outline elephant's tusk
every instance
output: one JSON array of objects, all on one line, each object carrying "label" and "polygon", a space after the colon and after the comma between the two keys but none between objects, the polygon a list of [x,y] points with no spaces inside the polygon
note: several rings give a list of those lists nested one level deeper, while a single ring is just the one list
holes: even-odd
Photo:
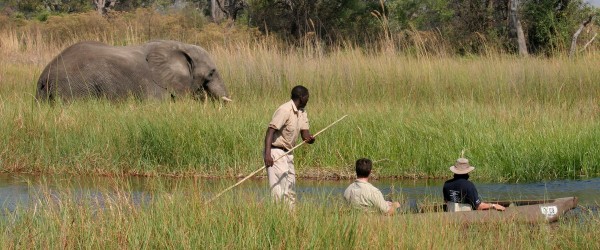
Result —
[{"label": "elephant's tusk", "polygon": [[222,97],[221,98],[221,99],[227,102],[231,102],[234,101],[229,98],[225,96],[224,96]]}]

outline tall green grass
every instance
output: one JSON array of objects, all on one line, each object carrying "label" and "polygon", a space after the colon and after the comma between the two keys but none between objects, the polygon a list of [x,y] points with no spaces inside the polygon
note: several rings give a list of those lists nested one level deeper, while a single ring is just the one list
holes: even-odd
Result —
[{"label": "tall green grass", "polygon": [[[599,114],[600,74],[596,67],[600,60],[594,53],[573,60],[564,58],[519,58],[493,53],[486,57],[434,58],[417,51],[418,58],[387,50],[366,52],[351,46],[325,49],[319,46],[291,49],[239,26],[206,24],[186,16],[166,15],[141,10],[135,13],[119,15],[107,20],[88,14],[51,18],[48,23],[6,24],[4,18],[0,22],[0,115],[0,171],[12,173],[53,173],[83,175],[137,175],[229,177],[244,175],[262,166],[262,144],[267,124],[276,107],[289,99],[289,91],[296,84],[306,85],[311,93],[308,109],[313,134],[346,113],[351,116],[318,137],[315,144],[299,148],[295,153],[298,176],[324,178],[353,177],[353,162],[360,157],[369,157],[376,161],[376,176],[381,177],[434,178],[449,176],[448,168],[464,149],[477,169],[473,174],[482,181],[516,181],[599,176]],[[443,223],[435,217],[420,219],[408,216],[389,217],[369,216],[348,211],[339,197],[321,197],[314,201],[304,199],[293,213],[257,197],[268,197],[250,190],[228,193],[214,203],[204,205],[205,196],[229,186],[229,181],[208,190],[198,177],[196,186],[150,184],[154,193],[140,205],[115,177],[115,188],[106,187],[96,199],[77,199],[69,187],[43,191],[28,205],[11,212],[5,211],[0,219],[2,249],[39,248],[215,248],[303,248],[361,249],[436,248],[456,245],[489,248],[500,246],[519,249],[598,249],[595,234],[598,230],[597,215],[588,221],[564,220],[552,225],[498,224],[465,226]],[[142,43],[150,39],[171,39],[198,44],[208,48],[235,102],[226,106],[189,100],[110,103],[94,100],[69,104],[49,105],[35,101],[35,83],[44,66],[65,47],[79,40],[95,40],[117,45]]]},{"label": "tall green grass", "polygon": [[262,165],[262,145],[265,129],[276,107],[289,99],[289,91],[296,83],[309,87],[311,98],[307,106],[313,134],[346,113],[349,117],[318,137],[316,144],[300,148],[295,152],[300,176],[325,177],[332,174],[351,177],[351,165],[359,156],[381,161],[377,165],[381,177],[448,177],[448,168],[464,149],[476,168],[478,178],[499,181],[517,181],[564,178],[595,177],[600,173],[600,155],[596,154],[600,142],[599,110],[600,76],[595,67],[600,61],[595,56],[575,60],[498,57],[464,59],[442,58],[418,59],[394,55],[371,55],[352,50],[343,50],[325,55],[307,55],[300,51],[272,49],[261,45],[247,45],[232,48],[221,47],[211,51],[234,100],[230,106],[184,100],[174,102],[128,102],[115,104],[98,101],[77,102],[69,105],[49,105],[35,101],[35,82],[44,65],[3,62],[0,66],[2,81],[0,92],[1,169],[6,172],[42,172],[47,173],[223,176],[235,176],[247,174]]},{"label": "tall green grass", "polygon": [[[145,9],[129,14],[118,13],[110,19],[103,19],[91,13],[53,18],[47,22],[4,25],[0,39],[0,170],[5,172],[54,173],[115,175],[123,174],[228,177],[244,175],[262,166],[262,143],[267,124],[277,106],[288,100],[290,89],[297,84],[307,85],[311,94],[308,109],[313,134],[346,113],[348,118],[318,137],[316,144],[300,148],[295,152],[299,175],[306,177],[352,177],[352,163],[359,157],[369,157],[377,161],[378,174],[382,177],[434,178],[448,176],[448,168],[463,150],[477,168],[475,175],[489,181],[519,181],[564,178],[595,177],[600,175],[600,155],[595,153],[599,147],[600,73],[597,69],[600,59],[594,52],[578,58],[522,58],[492,53],[484,57],[452,57],[408,56],[393,50],[367,51],[349,46],[323,48],[319,46],[291,48],[239,26],[214,25],[180,14],[161,15]],[[35,84],[46,63],[67,46],[77,41],[91,39],[117,45],[136,44],[155,38],[179,40],[199,44],[208,48],[234,100],[227,106],[183,100],[162,103],[153,101],[116,103],[94,101],[49,105],[35,101]]]},{"label": "tall green grass", "polygon": [[360,213],[352,210],[344,204],[340,197],[313,197],[317,200],[305,199],[297,205],[295,213],[288,211],[287,207],[256,198],[256,194],[250,190],[231,193],[212,203],[205,205],[201,194],[209,191],[202,185],[169,187],[157,183],[155,192],[141,203],[135,202],[129,191],[116,180],[113,187],[108,187],[96,198],[78,199],[64,187],[60,192],[45,190],[30,205],[5,214],[0,219],[0,246],[4,249],[60,248],[75,249],[83,248],[104,249],[128,248],[145,249],[199,249],[243,248],[248,249],[398,249],[440,248],[456,245],[468,247],[492,248],[499,246],[512,249],[593,249],[598,247],[598,241],[594,240],[599,226],[597,213],[584,214],[574,219],[565,218],[551,225],[544,224],[498,223],[465,225],[446,222],[433,214],[429,216],[419,216],[403,215],[390,217]]}]

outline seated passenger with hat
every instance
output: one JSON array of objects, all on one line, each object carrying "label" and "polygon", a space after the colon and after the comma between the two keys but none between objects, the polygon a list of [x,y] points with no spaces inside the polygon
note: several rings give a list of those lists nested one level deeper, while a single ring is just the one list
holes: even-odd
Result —
[{"label": "seated passenger with hat", "polygon": [[443,187],[443,192],[444,200],[447,206],[447,211],[452,212],[495,209],[495,210],[504,211],[505,207],[501,205],[482,202],[479,196],[474,184],[468,180],[469,174],[475,168],[469,165],[468,159],[464,158],[460,158],[456,161],[455,165],[450,167],[450,169],[454,174],[454,178],[446,181]]}]

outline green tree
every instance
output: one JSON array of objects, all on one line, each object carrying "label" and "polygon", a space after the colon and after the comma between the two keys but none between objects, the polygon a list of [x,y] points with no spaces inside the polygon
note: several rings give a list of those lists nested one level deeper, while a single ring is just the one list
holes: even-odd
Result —
[{"label": "green tree", "polygon": [[3,10],[4,13],[18,17],[31,18],[36,17],[44,20],[48,15],[57,14],[63,14],[83,12],[88,11],[92,9],[91,2],[87,0],[5,0],[0,6]]},{"label": "green tree", "polygon": [[118,11],[132,11],[138,8],[149,6],[150,2],[149,0],[119,0],[117,4],[115,4],[114,9]]},{"label": "green tree", "polygon": [[317,7],[317,17],[323,27],[322,37],[332,39],[353,40],[359,44],[371,41],[375,38],[379,39],[383,34],[383,28],[380,18],[389,16],[387,6],[376,0],[367,1],[361,0],[336,0],[332,1],[323,1]]},{"label": "green tree", "polygon": [[399,29],[407,29],[428,30],[438,29],[442,27],[447,27],[454,13],[454,11],[450,8],[448,0],[398,0],[394,1],[390,1],[390,12],[393,14],[392,19],[396,21]]},{"label": "green tree", "polygon": [[537,54],[544,54],[549,55],[569,49],[571,37],[581,22],[587,18],[593,12],[592,8],[581,0],[529,0],[524,3],[524,13],[523,17],[527,34],[530,51]]},{"label": "green tree", "polygon": [[376,11],[386,14],[384,9],[382,9],[381,2],[377,0],[296,0],[249,0],[249,11],[250,23],[264,32],[276,33],[286,38],[300,39],[308,33],[314,33],[320,38],[326,41],[333,42],[342,39],[364,42],[381,32],[381,25],[372,12]]},{"label": "green tree", "polygon": [[449,5],[453,13],[447,33],[449,39],[453,42],[459,53],[473,53],[478,54],[483,52],[485,48],[491,47],[502,48],[510,44],[508,32],[508,1],[504,0],[450,0]]},{"label": "green tree", "polygon": [[91,10],[90,0],[42,0],[43,4],[46,9],[54,13],[72,13],[83,12]]}]

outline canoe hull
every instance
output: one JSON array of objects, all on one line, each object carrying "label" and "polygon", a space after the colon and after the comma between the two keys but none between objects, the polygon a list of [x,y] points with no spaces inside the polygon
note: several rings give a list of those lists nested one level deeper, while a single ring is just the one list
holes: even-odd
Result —
[{"label": "canoe hull", "polygon": [[530,201],[524,205],[515,205],[515,202],[511,202],[513,206],[508,206],[505,211],[487,210],[482,210],[463,212],[438,212],[428,213],[422,210],[420,215],[427,216],[440,216],[442,220],[469,223],[512,222],[543,223],[548,223],[556,221],[567,212],[577,206],[577,197],[565,197],[543,201]]}]

